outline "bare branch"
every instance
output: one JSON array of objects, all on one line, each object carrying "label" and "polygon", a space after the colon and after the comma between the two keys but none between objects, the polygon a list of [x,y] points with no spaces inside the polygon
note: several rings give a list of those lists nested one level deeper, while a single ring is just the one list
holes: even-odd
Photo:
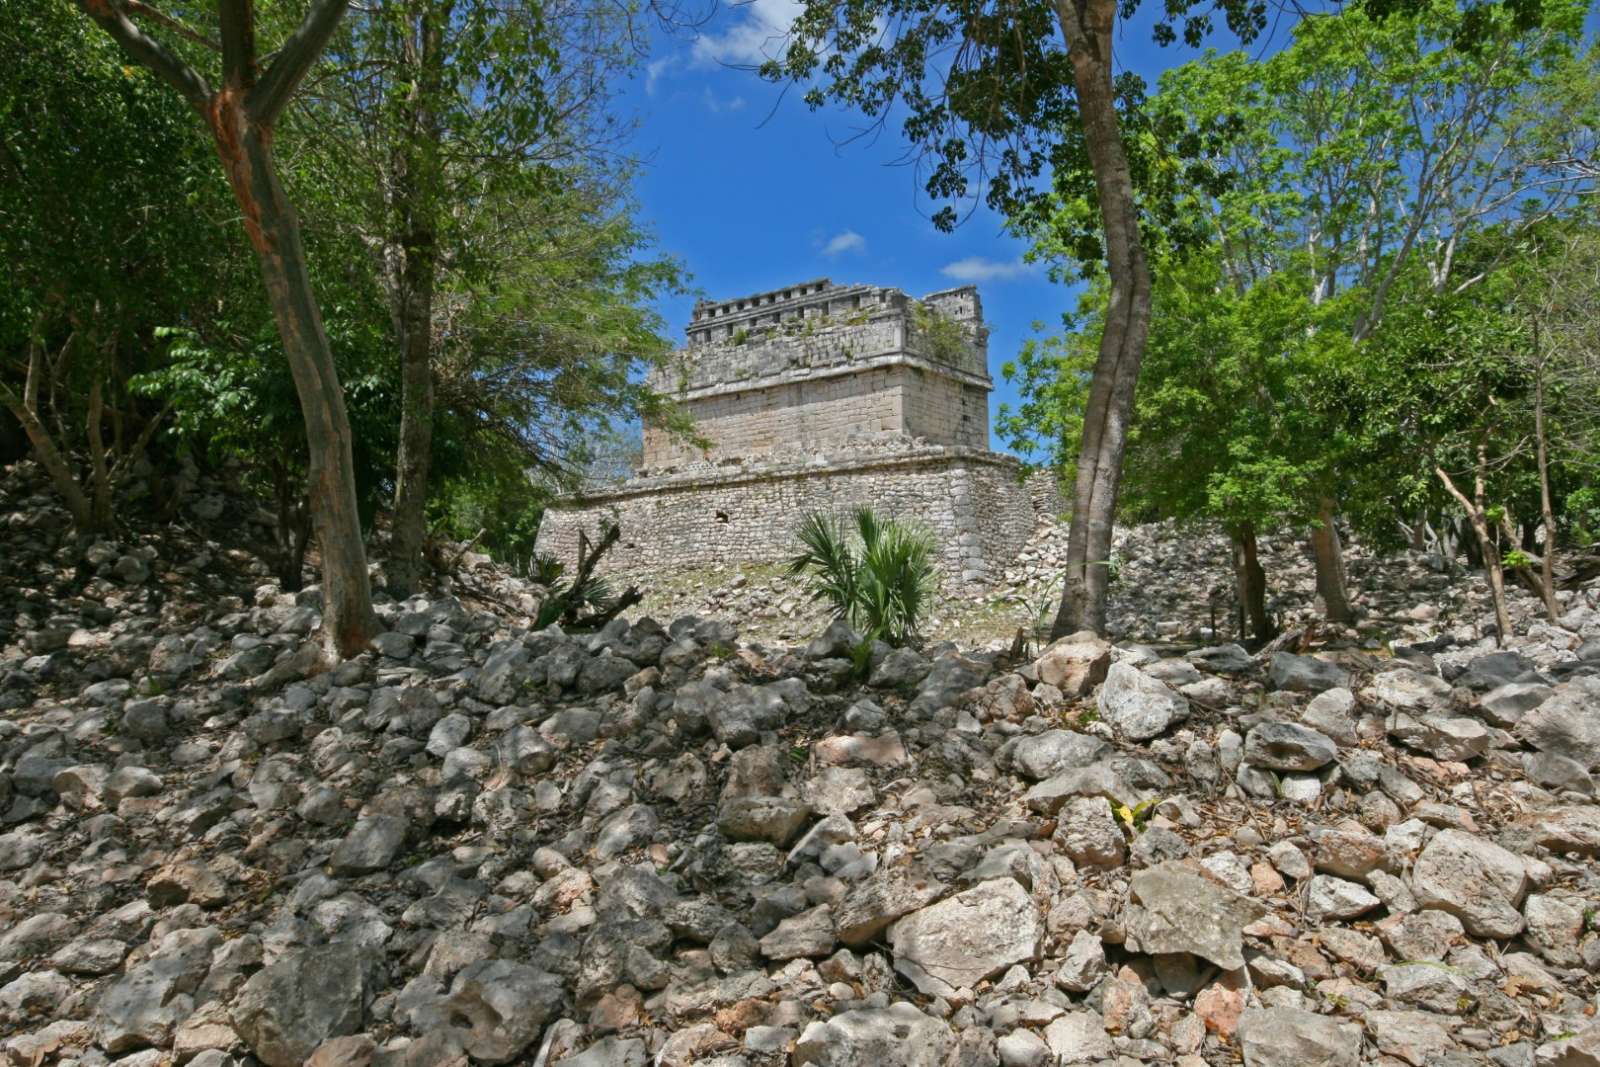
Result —
[{"label": "bare branch", "polygon": [[203,113],[212,92],[204,78],[164,45],[146,34],[131,21],[119,0],[78,0],[79,7],[120,45],[130,57],[165,80],[177,90],[191,106]]},{"label": "bare branch", "polygon": [[147,18],[165,27],[179,36],[215,51],[221,51],[220,44],[177,19],[151,7],[140,0],[124,0],[124,6],[130,15]]},{"label": "bare branch", "polygon": [[[301,24],[278,51],[271,65],[251,92],[247,106],[252,119],[265,126],[270,126],[286,107],[301,82],[318,58],[347,10],[349,0],[315,0]],[[105,2],[105,0],[83,0],[83,2]]]}]

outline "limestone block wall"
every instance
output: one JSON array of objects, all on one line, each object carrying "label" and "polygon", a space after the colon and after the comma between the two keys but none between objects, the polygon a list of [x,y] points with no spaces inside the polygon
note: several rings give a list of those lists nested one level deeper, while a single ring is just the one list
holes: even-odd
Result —
[{"label": "limestone block wall", "polygon": [[[700,400],[692,408],[699,432],[714,442],[709,458],[743,457],[788,449],[811,450],[830,442],[883,440],[895,434],[902,422],[903,397],[900,379],[910,373],[903,368],[881,368],[859,374],[748,391],[725,393]],[[676,466],[702,459],[702,452],[690,442],[675,438],[654,427],[645,428],[645,462],[648,467]]]},{"label": "limestone block wall", "polygon": [[815,510],[843,513],[865,504],[885,513],[926,523],[940,542],[939,568],[947,583],[978,584],[996,578],[1034,527],[1036,512],[1029,488],[1019,480],[1020,464],[1011,457],[974,449],[931,446],[801,465],[734,469],[725,473],[643,479],[615,491],[560,502],[545,513],[538,548],[569,562],[575,559],[580,529],[595,537],[606,520],[621,523],[622,541],[606,560],[611,574],[640,578],[669,569],[723,563],[780,561],[794,553],[794,530],[805,513]]},{"label": "limestone block wall", "polygon": [[644,432],[645,466],[650,469],[676,468],[704,460],[743,459],[781,453],[794,454],[861,446],[898,438],[921,438],[930,443],[985,448],[989,439],[987,395],[983,388],[909,365],[895,364],[853,374],[706,396],[690,407],[701,435],[713,443],[709,450],[648,425]]},{"label": "limestone block wall", "polygon": [[988,447],[989,435],[987,391],[974,385],[939,375],[918,372],[908,368],[899,383],[903,424],[907,433],[934,443],[958,445],[980,449]]}]

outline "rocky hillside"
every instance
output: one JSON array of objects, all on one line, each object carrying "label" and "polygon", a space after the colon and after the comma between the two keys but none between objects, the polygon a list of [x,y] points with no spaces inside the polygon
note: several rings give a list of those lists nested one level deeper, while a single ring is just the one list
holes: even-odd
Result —
[{"label": "rocky hillside", "polygon": [[[1230,543],[1213,528],[1161,523],[1119,529],[1114,538],[1115,579],[1110,590],[1108,624],[1116,639],[1196,645],[1237,638]],[[1391,641],[1427,641],[1443,631],[1468,644],[1492,632],[1494,614],[1481,575],[1458,566],[1447,571],[1438,557],[1410,551],[1378,558],[1358,542],[1350,542],[1345,554],[1351,601],[1360,616],[1356,628],[1326,636],[1375,649]],[[688,613],[739,619],[745,633],[770,641],[803,642],[827,624],[825,609],[809,602],[781,566],[727,565],[653,578],[645,583],[645,609],[665,619]],[[935,600],[928,632],[973,646],[1010,642],[1017,629],[1049,628],[1060,597],[1069,528],[1063,523],[1045,519],[990,590],[947,589]],[[1288,630],[1320,622],[1313,560],[1306,539],[1281,533],[1261,537],[1260,552],[1268,583],[1268,611]],[[1538,599],[1513,582],[1508,590],[1510,609],[1519,633],[1539,633],[1543,611]]]},{"label": "rocky hillside", "polygon": [[200,515],[79,547],[25,467],[3,473],[0,581],[0,1057],[10,1064],[415,1067],[480,1064],[592,1067],[1048,1067],[1077,1064],[1584,1067],[1600,1064],[1597,1000],[1600,821],[1600,588],[1570,593],[1564,620],[1498,651],[1465,621],[1404,644],[1356,634],[1336,646],[1250,653],[1221,643],[1174,656],[1132,641],[1065,640],[1025,664],[946,643],[875,654],[865,679],[855,674],[843,626],[784,646],[741,640],[737,616],[618,621],[596,635],[527,630],[532,593],[504,577],[454,583],[454,594],[381,605],[387,630],[366,655],[325,671],[308,636],[318,623],[316,590],[282,595],[248,554],[205,536]]}]

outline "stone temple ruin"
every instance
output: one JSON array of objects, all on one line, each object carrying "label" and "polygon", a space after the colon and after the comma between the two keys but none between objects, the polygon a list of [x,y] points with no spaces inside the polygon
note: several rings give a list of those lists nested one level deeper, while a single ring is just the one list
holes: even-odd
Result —
[{"label": "stone temple ruin", "polygon": [[939,539],[945,577],[974,584],[995,577],[1031,532],[1038,513],[1059,511],[1060,502],[1048,477],[1023,482],[1018,460],[989,450],[987,339],[978,292],[970,285],[914,299],[897,289],[866,285],[836,285],[823,279],[726,301],[697,303],[687,330],[688,344],[652,375],[651,386],[674,397],[696,424],[697,442],[647,424],[642,467],[632,480],[559,500],[545,514],[538,548],[571,561],[582,529],[594,540],[604,521],[617,521],[622,535],[604,570],[646,575],[668,568],[782,560],[795,552],[794,532],[803,514],[815,510],[843,513],[862,504],[928,525]]}]

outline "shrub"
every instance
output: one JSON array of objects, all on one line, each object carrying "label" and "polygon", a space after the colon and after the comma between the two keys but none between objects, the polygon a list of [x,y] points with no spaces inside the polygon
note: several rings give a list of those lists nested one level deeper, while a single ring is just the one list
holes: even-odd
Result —
[{"label": "shrub", "polygon": [[804,578],[812,599],[829,603],[836,616],[864,632],[868,640],[881,640],[901,646],[916,633],[937,584],[932,560],[936,543],[926,530],[862,507],[853,512],[855,537],[848,534],[846,523],[837,517],[815,512],[804,517],[796,536],[804,550],[792,559],[788,569],[792,575]]}]

